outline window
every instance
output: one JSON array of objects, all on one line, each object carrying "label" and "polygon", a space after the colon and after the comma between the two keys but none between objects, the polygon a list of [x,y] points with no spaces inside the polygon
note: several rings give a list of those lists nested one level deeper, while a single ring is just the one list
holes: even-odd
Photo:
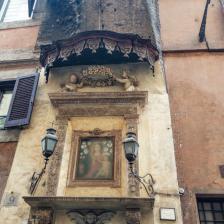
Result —
[{"label": "window", "polygon": [[9,0],[0,0],[0,22],[2,22],[5,16],[5,14],[9,4]]},{"label": "window", "polygon": [[12,90],[2,90],[0,93],[0,129],[4,129],[5,122],[8,112],[12,96]]},{"label": "window", "polygon": [[1,10],[4,0],[0,0],[0,8]]},{"label": "window", "polygon": [[19,126],[28,125],[30,120],[31,115],[36,91],[39,77],[39,74],[31,74],[33,75],[19,77],[15,80],[10,80],[0,81],[0,129],[2,129]]},{"label": "window", "polygon": [[198,208],[200,223],[203,224],[219,224],[224,223],[224,197],[223,199],[207,198],[201,198],[197,199]]},{"label": "window", "polygon": [[29,16],[31,16],[35,1],[31,0],[0,0],[0,21],[5,22],[10,22],[14,21],[25,20],[29,19]]}]

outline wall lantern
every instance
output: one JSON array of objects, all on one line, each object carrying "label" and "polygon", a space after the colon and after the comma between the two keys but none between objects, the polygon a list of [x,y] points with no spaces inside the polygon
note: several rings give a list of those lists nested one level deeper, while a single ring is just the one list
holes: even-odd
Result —
[{"label": "wall lantern", "polygon": [[55,149],[56,145],[58,141],[58,139],[56,135],[56,130],[52,128],[48,128],[50,129],[47,129],[47,133],[45,137],[41,140],[42,152],[42,153],[45,158],[45,160],[49,160],[48,159],[53,153]]},{"label": "wall lantern", "polygon": [[129,164],[132,164],[135,160],[137,158],[139,147],[139,145],[136,138],[136,134],[131,132],[129,132],[128,131],[127,136],[123,142],[124,146],[125,154],[127,161],[128,159]]},{"label": "wall lantern", "polygon": [[130,174],[131,175],[139,182],[142,184],[147,193],[150,198],[153,193],[154,195],[154,190],[153,185],[155,182],[151,174],[148,173],[142,177],[137,174],[136,170],[134,170],[134,166],[133,165],[138,155],[139,147],[139,145],[137,141],[136,134],[132,132],[128,132],[126,135],[126,137],[123,142],[124,150],[126,159],[127,159],[129,164]]},{"label": "wall lantern", "polygon": [[44,157],[45,161],[44,167],[43,168],[40,173],[38,173],[34,172],[32,177],[31,179],[31,183],[29,191],[31,195],[33,195],[42,177],[45,172],[48,161],[50,156],[53,154],[57,144],[58,140],[57,136],[56,135],[56,130],[52,128],[48,128],[50,129],[47,129],[47,132],[45,136],[41,141],[42,153]]}]

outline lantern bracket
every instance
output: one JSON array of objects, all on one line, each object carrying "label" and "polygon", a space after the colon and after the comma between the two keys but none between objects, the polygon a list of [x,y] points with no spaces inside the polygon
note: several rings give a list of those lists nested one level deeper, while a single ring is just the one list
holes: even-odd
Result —
[{"label": "lantern bracket", "polygon": [[150,173],[148,173],[143,176],[139,176],[136,171],[134,171],[133,165],[134,164],[129,162],[130,174],[131,175],[143,186],[148,196],[150,197],[155,193],[153,185],[155,184],[155,180],[154,179]]},{"label": "lantern bracket", "polygon": [[49,158],[45,157],[45,161],[44,166],[41,171],[40,173],[34,172],[31,178],[31,182],[29,190],[29,192],[32,196],[34,194],[40,181],[42,177],[45,172],[46,168]]}]

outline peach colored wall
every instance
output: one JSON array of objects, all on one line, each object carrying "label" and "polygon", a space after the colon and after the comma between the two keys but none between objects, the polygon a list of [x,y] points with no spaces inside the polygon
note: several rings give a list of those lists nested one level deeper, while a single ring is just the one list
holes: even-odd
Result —
[{"label": "peach colored wall", "polygon": [[[206,0],[160,0],[159,3],[160,10],[161,32],[162,36],[163,50],[176,50],[199,49],[207,49],[205,42],[203,43],[199,43],[198,38],[201,22],[203,16]],[[224,48],[224,14],[221,9],[221,5],[219,0],[212,0],[209,6],[206,31],[206,36],[209,47],[214,49],[219,48]]]},{"label": "peach colored wall", "polygon": [[183,215],[185,224],[196,224],[198,215],[196,205],[195,194],[198,193],[224,194],[224,179],[221,177],[218,166],[224,164],[224,101],[224,80],[223,76],[224,66],[224,53],[188,53],[186,54],[169,54],[165,55],[165,65],[170,101],[173,131],[175,142],[175,149],[178,172],[179,186],[185,188],[186,193],[182,198]]},{"label": "peach colored wall", "polygon": [[39,26],[31,26],[33,27],[28,27],[9,29],[4,29],[0,30],[0,50],[15,49],[19,49],[34,48],[36,43]]}]

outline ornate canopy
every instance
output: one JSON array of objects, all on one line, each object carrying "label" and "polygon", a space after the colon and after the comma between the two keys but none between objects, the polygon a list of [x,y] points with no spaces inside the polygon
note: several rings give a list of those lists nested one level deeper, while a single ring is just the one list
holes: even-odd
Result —
[{"label": "ornate canopy", "polygon": [[152,44],[150,39],[142,39],[140,36],[132,34],[123,34],[110,31],[102,31],[89,31],[80,33],[69,39],[56,41],[50,44],[40,46],[41,50],[40,62],[42,66],[46,68],[46,73],[47,77],[49,68],[54,67],[58,67],[71,65],[94,64],[112,64],[132,62],[148,62],[152,68],[159,55],[158,50]]}]

